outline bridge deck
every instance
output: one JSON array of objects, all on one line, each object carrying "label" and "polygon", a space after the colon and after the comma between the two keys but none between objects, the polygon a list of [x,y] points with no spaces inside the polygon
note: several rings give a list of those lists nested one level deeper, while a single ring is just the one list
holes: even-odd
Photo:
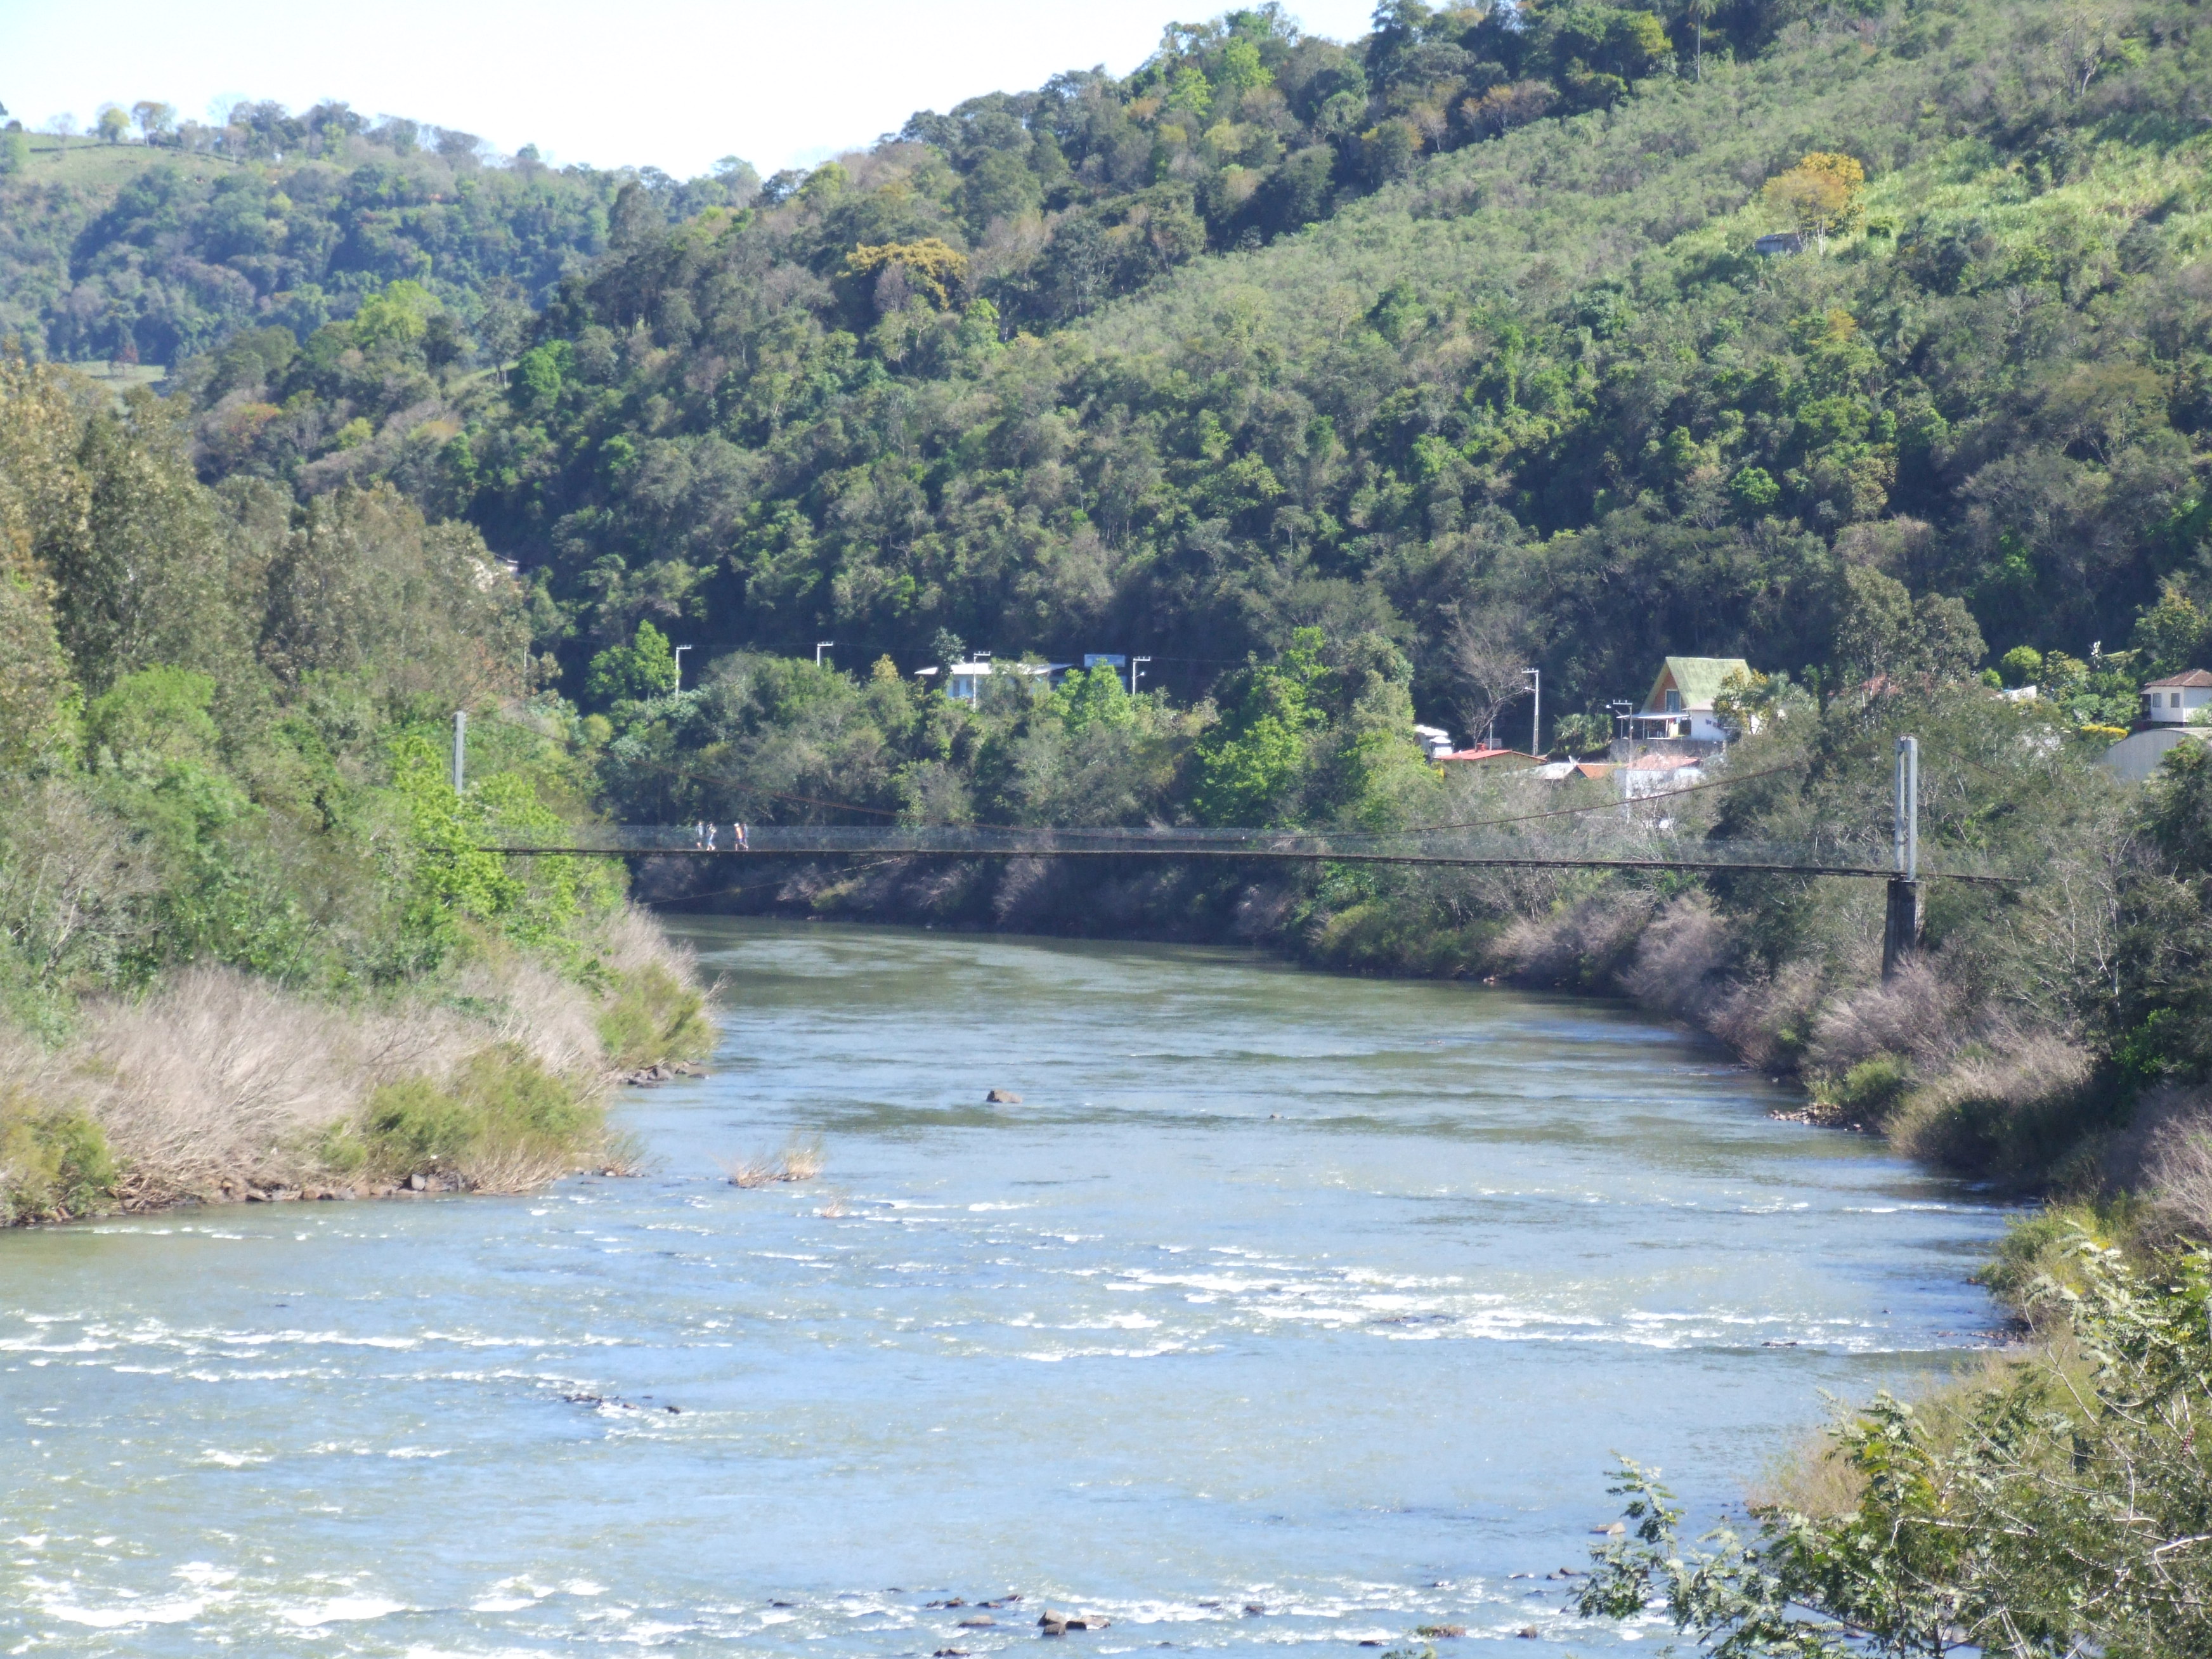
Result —
[{"label": "bridge deck", "polygon": [[[635,825],[583,827],[561,844],[513,842],[483,848],[514,856],[616,856],[734,860],[750,857],[1147,858],[1244,860],[1471,867],[1542,867],[1759,872],[1887,879],[1898,873],[1885,848],[1863,843],[1778,843],[1678,838],[1608,823],[1603,835],[1519,836],[1441,831],[1389,834],[1285,832],[1240,829],[1014,829],[981,827],[748,826],[746,848],[734,848],[732,825],[717,825],[712,847],[691,826]],[[1955,858],[1922,863],[1921,878],[2006,884],[2019,879]]]}]

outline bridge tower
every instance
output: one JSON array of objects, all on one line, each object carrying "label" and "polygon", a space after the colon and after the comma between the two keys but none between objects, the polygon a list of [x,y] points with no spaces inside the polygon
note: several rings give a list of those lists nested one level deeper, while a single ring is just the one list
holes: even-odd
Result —
[{"label": "bridge tower", "polygon": [[1893,830],[1897,873],[1887,883],[1882,971],[1885,982],[1893,979],[1907,954],[1919,948],[1921,917],[1917,877],[1917,738],[1906,735],[1896,743],[1894,826]]}]

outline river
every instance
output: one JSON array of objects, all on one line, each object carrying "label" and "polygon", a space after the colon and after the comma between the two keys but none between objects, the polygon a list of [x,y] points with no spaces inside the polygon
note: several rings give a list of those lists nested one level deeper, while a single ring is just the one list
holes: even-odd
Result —
[{"label": "river", "polygon": [[[0,1235],[1,1638],[7,1652],[503,1656],[608,1651],[981,1655],[1034,1637],[1043,1605],[1112,1620],[1073,1642],[1103,1652],[1318,1642],[1399,1645],[1422,1623],[1513,1637],[1516,1656],[1610,1651],[1666,1632],[1581,1624],[1557,1569],[1583,1565],[1614,1450],[1657,1464],[1709,1513],[1821,1416],[1820,1389],[1853,1397],[1953,1364],[1994,1320],[1963,1274],[2002,1223],[1996,1209],[1855,1138],[1773,1121],[1784,1093],[1706,1044],[1611,1005],[1464,986],[1326,978],[1234,952],[679,918],[723,988],[721,1050],[708,1079],[625,1094],[617,1109],[654,1160],[643,1179],[574,1178],[535,1197],[229,1206]],[[718,1166],[818,1135],[820,1179],[740,1190]]]}]

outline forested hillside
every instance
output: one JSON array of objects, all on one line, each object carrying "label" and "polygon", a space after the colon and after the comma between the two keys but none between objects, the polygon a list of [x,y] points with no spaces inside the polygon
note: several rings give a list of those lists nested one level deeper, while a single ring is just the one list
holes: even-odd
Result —
[{"label": "forested hillside", "polygon": [[[702,652],[837,643],[842,660],[919,665],[954,639],[1003,653],[1149,650],[1158,681],[1194,696],[1251,650],[1272,655],[1299,624],[1388,643],[1428,717],[1477,726],[1537,660],[1565,716],[1640,691],[1662,651],[1744,654],[1767,669],[1850,673],[1853,613],[1913,602],[1934,652],[2120,650],[2169,580],[2203,600],[2207,398],[2205,45],[2186,3],[2107,12],[1961,2],[1863,15],[1753,8],[1698,17],[1559,4],[1508,15],[1393,4],[1352,47],[1306,40],[1272,10],[1180,30],[1127,82],[1086,75],[916,118],[872,150],[704,207],[623,186],[608,249],[561,278],[515,357],[478,308],[477,267],[429,248],[419,276],[356,293],[327,323],[270,310],[179,375],[195,407],[203,476],[266,476],[303,495],[383,476],[434,514],[471,518],[535,587],[537,641],[580,695],[590,658],[649,621]],[[1755,255],[1759,234],[1810,223],[1789,189],[1806,156],[1840,158],[1864,178],[1795,254]],[[489,206],[605,188],[518,168],[460,177]],[[2201,648],[2166,633],[2160,663]]]},{"label": "forested hillside", "polygon": [[[172,365],[216,346],[241,328],[280,326],[301,340],[397,280],[421,282],[493,349],[518,339],[533,304],[605,248],[608,211],[623,180],[581,168],[555,172],[525,159],[505,167],[483,167],[468,143],[425,149],[389,125],[371,131],[343,108],[320,107],[295,120],[248,105],[226,149],[196,129],[140,145],[0,133],[0,326],[21,336],[27,349],[58,358]],[[681,207],[681,191],[661,179],[662,194]]]}]

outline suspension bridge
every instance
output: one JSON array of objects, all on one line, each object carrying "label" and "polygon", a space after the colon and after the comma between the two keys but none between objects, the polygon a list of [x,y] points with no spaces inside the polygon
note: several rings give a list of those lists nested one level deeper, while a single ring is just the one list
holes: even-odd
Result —
[{"label": "suspension bridge", "polygon": [[[936,826],[746,825],[742,846],[735,825],[723,823],[708,832],[696,824],[582,826],[553,843],[504,842],[483,848],[512,856],[594,856],[709,860],[856,858],[1227,860],[1453,867],[1564,868],[1761,873],[1890,880],[1905,873],[1898,862],[1882,858],[1878,844],[1723,841],[1638,833],[1632,825],[1607,824],[1601,834],[1497,836],[1452,832],[1328,833],[1244,829]],[[1920,863],[1917,878],[2005,884],[2017,878],[1954,857],[1936,865]]]},{"label": "suspension bridge", "polygon": [[[1640,817],[1632,810],[1726,785],[1726,777],[1612,805],[1588,804],[1468,823],[1429,825],[1388,832],[1282,830],[1243,828],[787,824],[592,825],[571,827],[559,843],[498,842],[478,849],[513,856],[592,856],[723,860],[750,858],[1167,859],[1477,867],[1762,873],[1873,879],[1911,884],[1925,878],[2007,885],[2021,880],[1954,851],[1940,863],[1923,864],[1918,837],[1917,742],[1907,737],[1897,744],[1894,824],[1890,858],[1866,835],[1787,842],[1674,836],[1670,820]],[[883,810],[763,790],[764,794],[820,808],[889,817]],[[462,785],[457,726],[455,783]]]},{"label": "suspension bridge", "polygon": [[[1949,848],[1939,860],[1923,862],[1918,834],[1918,744],[1909,736],[1896,740],[1893,833],[1887,859],[1878,841],[1863,832],[1787,842],[1679,836],[1669,819],[1638,814],[1669,797],[1726,786],[1726,778],[1613,805],[1589,804],[1468,823],[1431,825],[1391,832],[1279,830],[1246,828],[784,824],[601,825],[573,827],[557,842],[499,842],[478,849],[515,857],[586,856],[742,861],[779,859],[1127,860],[1273,861],[1285,863],[1758,874],[1882,880],[1888,884],[1882,968],[1887,979],[1920,939],[1920,884],[1929,879],[2009,887],[2027,878],[1989,868],[1969,852]],[[860,814],[889,815],[882,810],[761,791],[779,799]],[[462,788],[461,720],[457,716],[454,784]]]}]

